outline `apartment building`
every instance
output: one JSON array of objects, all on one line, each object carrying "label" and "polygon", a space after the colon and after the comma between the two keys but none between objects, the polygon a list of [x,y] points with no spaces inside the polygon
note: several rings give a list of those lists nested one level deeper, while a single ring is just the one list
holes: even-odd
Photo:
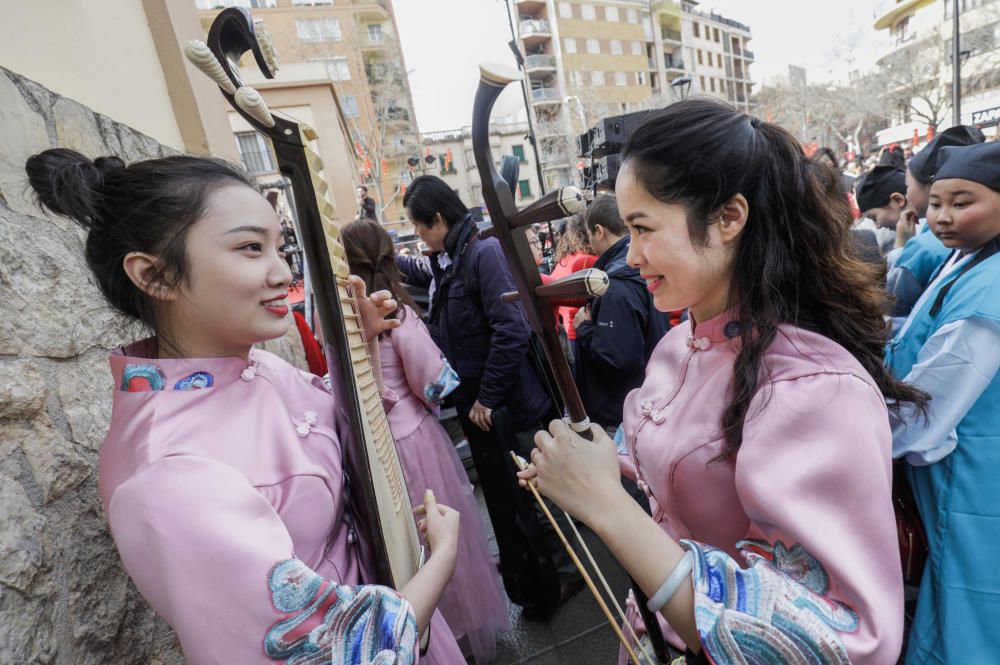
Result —
[{"label": "apartment building", "polygon": [[[355,184],[365,184],[381,209],[381,219],[394,220],[402,218],[402,192],[410,171],[406,161],[420,150],[414,110],[391,0],[195,0],[206,30],[221,9],[232,6],[249,7],[271,34],[281,67],[277,79],[266,80],[252,72],[255,68],[248,66],[248,83],[257,86],[268,103],[315,126],[321,138],[338,123],[344,128],[352,158],[327,164],[327,169],[338,174],[340,188],[354,189]],[[234,113],[230,119],[246,164],[256,173],[264,174],[273,167],[268,146]]]},{"label": "apartment building", "polygon": [[754,55],[745,48],[751,37],[750,27],[717,14],[700,12],[694,0],[510,0],[518,17],[518,33],[528,83],[530,103],[540,150],[540,158],[547,189],[577,181],[578,173],[574,138],[596,123],[599,119],[635,110],[662,107],[693,91],[715,96],[748,109],[751,85],[749,70]]},{"label": "apartment building", "polygon": [[[873,4],[874,28],[882,37],[877,58],[877,65],[887,97],[896,99],[891,126],[877,134],[879,145],[908,141],[919,144],[935,131],[952,126],[953,34],[952,0],[885,0]],[[961,123],[979,125],[988,134],[992,134],[1000,115],[1000,4],[995,0],[960,0],[959,9],[962,93],[961,106]]]},{"label": "apartment building", "polygon": [[[424,133],[422,137],[427,155],[434,157],[433,162],[424,161],[423,173],[440,176],[455,191],[467,206],[484,206],[481,183],[472,150],[471,126],[466,126],[458,129]],[[491,124],[489,137],[492,154],[497,160],[506,155],[516,156],[519,161],[519,175],[514,198],[520,207],[526,205],[539,198],[540,190],[534,155],[527,138],[528,132],[528,122],[501,120]]]}]

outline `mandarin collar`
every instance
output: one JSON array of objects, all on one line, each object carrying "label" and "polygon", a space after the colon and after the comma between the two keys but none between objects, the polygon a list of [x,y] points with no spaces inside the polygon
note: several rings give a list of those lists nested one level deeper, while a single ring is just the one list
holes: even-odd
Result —
[{"label": "mandarin collar", "polygon": [[735,307],[718,314],[714,317],[703,322],[696,322],[689,316],[689,336],[694,339],[706,338],[712,343],[723,343],[739,337],[741,333],[741,324],[735,319],[736,309]]},{"label": "mandarin collar", "polygon": [[204,358],[176,358],[164,359],[155,357],[156,342],[153,337],[116,350],[111,353],[109,360],[116,391],[135,392],[166,390],[193,390],[219,386],[255,376],[259,357],[256,349],[251,349],[248,362],[238,357]]}]

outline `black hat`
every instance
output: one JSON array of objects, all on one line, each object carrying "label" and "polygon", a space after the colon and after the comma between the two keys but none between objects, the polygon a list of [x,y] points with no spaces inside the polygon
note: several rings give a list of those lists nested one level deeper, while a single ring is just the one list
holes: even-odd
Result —
[{"label": "black hat", "polygon": [[859,179],[856,186],[856,196],[858,207],[863,212],[888,205],[892,193],[899,193],[905,196],[906,188],[904,171],[892,166],[878,166],[862,175]]},{"label": "black hat", "polygon": [[1000,192],[1000,142],[978,143],[970,146],[956,146],[946,147],[941,150],[938,159],[938,167],[934,182],[946,179],[963,179],[973,181]]},{"label": "black hat", "polygon": [[917,181],[926,185],[931,183],[937,171],[940,149],[949,146],[966,146],[984,142],[985,136],[979,129],[971,126],[959,125],[950,128],[941,133],[929,143],[911,159],[908,165],[911,174]]}]

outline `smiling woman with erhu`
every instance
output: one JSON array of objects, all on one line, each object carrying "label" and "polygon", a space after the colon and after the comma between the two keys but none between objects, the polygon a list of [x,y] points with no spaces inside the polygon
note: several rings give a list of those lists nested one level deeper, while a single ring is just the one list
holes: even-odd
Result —
[{"label": "smiling woman with erhu", "polygon": [[[589,443],[558,420],[537,436],[532,465],[521,479],[534,477],[541,492],[593,528],[649,597],[648,609],[661,615],[664,632],[676,646],[687,649],[688,662],[844,663],[889,665],[897,660],[902,636],[902,580],[891,499],[891,438],[884,396],[905,403],[921,400],[922,394],[894,380],[883,367],[883,295],[870,268],[856,259],[848,234],[849,211],[833,172],[807,159],[793,137],[780,128],[709,100],[688,100],[673,105],[644,122],[629,138],[616,186],[619,208],[632,237],[627,261],[641,271],[660,311],[688,308],[691,320],[671,330],[652,353],[643,385],[628,396],[624,418],[626,449],[619,457],[611,440],[596,427]],[[619,469],[635,477],[650,498],[654,515],[649,516],[621,489]]]}]

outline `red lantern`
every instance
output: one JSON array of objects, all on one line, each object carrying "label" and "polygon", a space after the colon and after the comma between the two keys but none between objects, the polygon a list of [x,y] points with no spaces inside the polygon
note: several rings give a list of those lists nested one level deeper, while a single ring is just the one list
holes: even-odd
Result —
[{"label": "red lantern", "polygon": [[935,127],[931,125],[928,125],[927,130],[927,143],[933,140],[935,136]]}]

